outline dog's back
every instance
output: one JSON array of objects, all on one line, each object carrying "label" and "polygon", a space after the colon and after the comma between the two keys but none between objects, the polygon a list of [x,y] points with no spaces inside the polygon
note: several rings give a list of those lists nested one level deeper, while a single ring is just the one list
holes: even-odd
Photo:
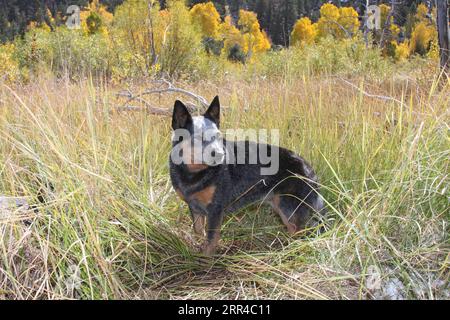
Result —
[{"label": "dog's back", "polygon": [[[263,201],[272,205],[278,215],[282,213],[291,223],[287,224],[290,232],[294,232],[303,229],[313,213],[323,213],[324,206],[323,201],[319,193],[318,179],[310,165],[301,157],[284,148],[247,141],[231,142],[225,140],[226,150],[233,150],[232,155],[245,154],[245,160],[244,164],[239,164],[239,159],[232,159],[230,164],[219,165],[219,170],[214,172],[219,190],[223,190],[222,194],[217,194],[217,200],[225,204],[225,213],[230,213],[250,204]],[[269,164],[262,164],[259,151],[262,148],[270,154],[279,153],[279,167],[276,174],[261,174],[261,168],[267,168]],[[256,154],[256,163],[252,164],[250,158]],[[288,222],[281,216],[285,223]],[[290,224],[295,224],[295,228]]]}]

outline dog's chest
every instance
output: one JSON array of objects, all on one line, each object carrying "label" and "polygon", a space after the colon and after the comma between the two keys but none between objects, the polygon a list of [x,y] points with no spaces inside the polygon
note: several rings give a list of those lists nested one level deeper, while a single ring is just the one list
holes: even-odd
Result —
[{"label": "dog's chest", "polygon": [[216,183],[211,182],[207,183],[202,180],[194,182],[188,181],[184,181],[179,177],[177,178],[172,178],[172,183],[175,190],[178,196],[190,206],[193,207],[204,210],[215,201],[218,195],[218,191],[219,187]]}]

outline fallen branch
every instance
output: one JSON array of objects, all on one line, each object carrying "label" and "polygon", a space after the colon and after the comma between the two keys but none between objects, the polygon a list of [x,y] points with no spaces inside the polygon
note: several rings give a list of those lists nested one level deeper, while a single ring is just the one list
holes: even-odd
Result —
[{"label": "fallen branch", "polygon": [[140,112],[144,111],[150,114],[165,116],[169,116],[171,115],[171,111],[170,110],[165,108],[149,107],[144,107],[129,105],[125,105],[127,106],[121,106],[116,108],[116,111],[120,112],[127,111],[135,111]]},{"label": "fallen branch", "polygon": [[402,103],[403,102],[395,98],[388,96],[386,96],[371,94],[365,91],[354,84],[342,78],[338,78],[342,81],[348,85],[356,89],[364,95],[368,97],[373,98],[379,99],[387,101],[393,101],[400,104],[401,105]]},{"label": "fallen branch", "polygon": [[[128,99],[120,106],[114,109],[118,111],[144,111],[150,114],[169,116],[171,115],[171,109],[167,108],[161,108],[153,106],[147,101],[143,97],[147,95],[169,93],[180,93],[193,99],[203,107],[199,108],[196,104],[189,102],[185,104],[191,113],[192,112],[200,111],[204,108],[205,110],[209,105],[205,98],[190,91],[176,87],[170,82],[164,79],[151,82],[160,87],[147,89],[140,93],[135,95],[129,90],[119,92],[115,95],[119,97],[124,97]],[[129,104],[134,101],[141,102],[144,106],[142,107],[131,105]]]}]

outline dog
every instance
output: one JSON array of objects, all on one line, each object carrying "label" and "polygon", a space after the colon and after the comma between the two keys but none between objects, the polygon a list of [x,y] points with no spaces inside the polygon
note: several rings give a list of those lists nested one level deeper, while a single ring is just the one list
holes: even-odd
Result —
[{"label": "dog", "polygon": [[[221,139],[220,124],[220,97],[216,96],[203,116],[192,116],[186,106],[179,100],[175,101],[172,118],[172,149],[169,162],[171,181],[174,189],[180,198],[187,203],[192,218],[194,233],[204,235],[206,225],[206,238],[201,251],[206,255],[214,255],[220,236],[221,227],[224,216],[248,205],[260,201],[270,204],[286,226],[289,233],[294,234],[306,228],[316,215],[324,215],[324,202],[319,192],[318,179],[312,168],[303,158],[289,150],[277,146],[249,141],[229,141]],[[279,168],[275,174],[263,174],[261,170],[268,167],[262,163],[259,153],[263,148],[270,154],[279,154]],[[199,155],[207,148],[215,161],[202,159]],[[249,163],[250,158],[257,152],[257,163]],[[238,163],[236,158],[238,154],[243,155],[244,163]]]}]

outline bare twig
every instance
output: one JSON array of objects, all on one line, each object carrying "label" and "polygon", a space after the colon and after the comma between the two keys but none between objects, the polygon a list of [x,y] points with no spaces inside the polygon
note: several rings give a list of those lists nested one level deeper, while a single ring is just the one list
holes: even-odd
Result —
[{"label": "bare twig", "polygon": [[145,92],[143,94],[163,93],[168,92],[181,93],[185,95],[189,96],[203,105],[205,108],[209,106],[209,104],[205,98],[201,96],[191,92],[184,89],[178,88],[168,81],[164,79],[160,79],[162,80],[157,80],[153,82],[157,84],[162,84],[167,86],[167,88],[162,88],[143,91]]},{"label": "bare twig", "polygon": [[[347,37],[348,38],[352,38],[352,33],[346,29],[346,28],[336,21],[335,20],[327,19],[326,18],[326,22],[329,23],[337,25],[345,34]],[[347,17],[351,18],[353,17],[349,16]],[[344,17],[345,19],[345,16]]]},{"label": "bare twig", "polygon": [[393,101],[401,105],[402,103],[403,102],[395,98],[388,96],[377,95],[368,93],[354,84],[342,78],[338,78],[342,81],[348,85],[356,89],[364,95],[371,98],[379,99],[387,101]]},{"label": "bare twig", "polygon": [[[381,33],[380,40],[380,48],[384,48],[385,38],[388,34],[386,34],[391,24],[391,18],[393,17],[395,8],[395,2],[393,1],[391,1],[391,8],[386,18],[386,20]],[[389,30],[388,32],[390,32]]]},{"label": "bare twig", "polygon": [[123,111],[144,111],[150,114],[165,116],[170,116],[171,114],[170,110],[165,108],[149,107],[144,107],[129,105],[125,105],[127,106],[121,106],[116,108],[116,111],[122,112]]},{"label": "bare twig", "polygon": [[[169,116],[172,111],[168,108],[161,108],[153,106],[143,98],[146,95],[169,93],[180,93],[193,99],[200,104],[204,108],[210,106],[205,98],[192,92],[175,86],[170,82],[164,79],[156,80],[152,82],[155,86],[154,88],[147,89],[140,93],[135,95],[129,90],[125,90],[117,93],[117,97],[124,97],[128,99],[120,106],[115,108],[118,111],[144,111],[150,114]],[[202,108],[198,108],[196,104],[187,102],[189,103],[185,103],[190,112],[194,112],[202,109]],[[144,104],[142,107],[129,104],[134,101]]]}]

